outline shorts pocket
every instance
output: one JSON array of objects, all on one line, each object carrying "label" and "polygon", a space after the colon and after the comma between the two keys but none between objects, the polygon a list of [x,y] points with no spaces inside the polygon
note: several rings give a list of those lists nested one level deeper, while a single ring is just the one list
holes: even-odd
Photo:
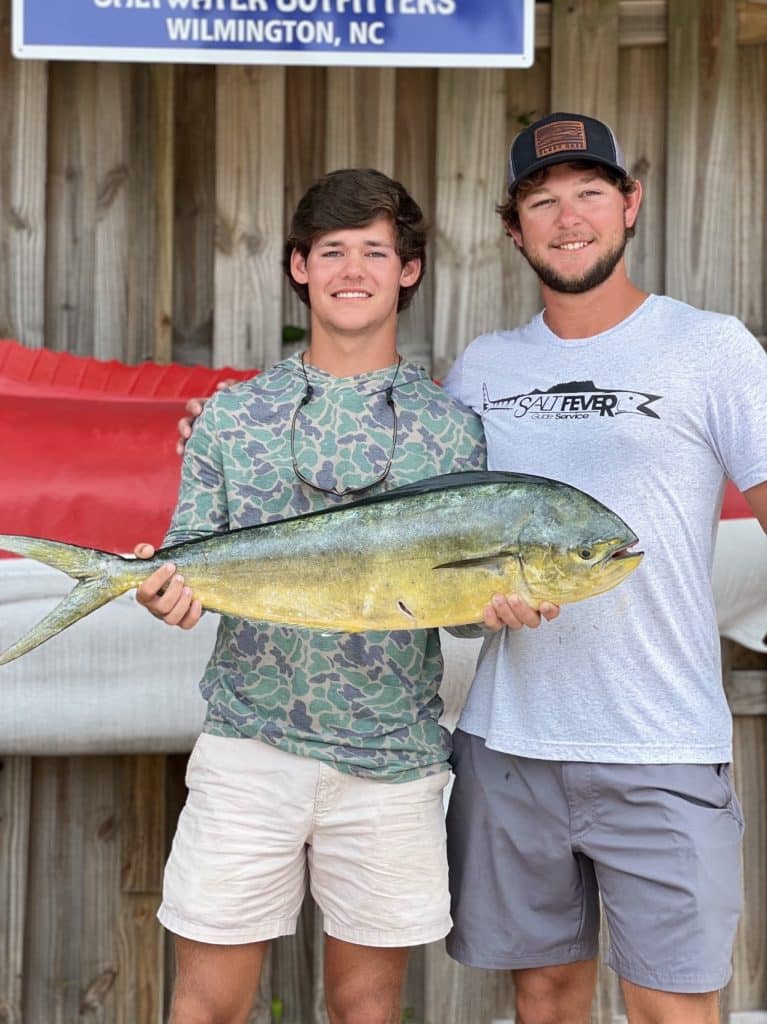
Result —
[{"label": "shorts pocket", "polygon": [[193,773],[199,766],[202,755],[201,748],[205,735],[203,732],[197,739],[188,760],[185,773],[185,784],[188,790],[191,787],[190,781]]},{"label": "shorts pocket", "polygon": [[[694,767],[701,773],[705,785],[699,790],[697,795],[701,804],[706,804],[718,810],[726,811],[737,824],[742,835],[744,827],[742,811],[732,782],[731,765],[727,763],[695,765]],[[695,796],[689,798],[695,801]]]},{"label": "shorts pocket", "polygon": [[744,820],[740,803],[733,785],[731,767],[730,763],[723,763],[715,766],[718,777],[726,793],[726,799],[725,808],[732,816],[738,825],[742,834],[744,830]]}]

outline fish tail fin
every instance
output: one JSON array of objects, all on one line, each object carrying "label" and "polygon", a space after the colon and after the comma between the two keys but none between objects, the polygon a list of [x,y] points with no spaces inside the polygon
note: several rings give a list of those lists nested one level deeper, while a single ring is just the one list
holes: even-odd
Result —
[{"label": "fish tail fin", "polygon": [[78,580],[76,587],[38,623],[13,645],[0,654],[0,665],[6,664],[33,649],[57,633],[136,585],[135,574],[130,571],[130,564],[119,556],[104,552],[36,538],[0,535],[0,548],[38,561],[60,570]]}]

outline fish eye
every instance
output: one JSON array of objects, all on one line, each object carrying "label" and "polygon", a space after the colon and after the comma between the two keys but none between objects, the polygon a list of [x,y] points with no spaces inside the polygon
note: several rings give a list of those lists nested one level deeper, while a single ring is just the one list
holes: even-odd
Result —
[{"label": "fish eye", "polygon": [[591,548],[583,548],[579,550],[579,555],[582,559],[587,560],[591,558],[593,553]]}]

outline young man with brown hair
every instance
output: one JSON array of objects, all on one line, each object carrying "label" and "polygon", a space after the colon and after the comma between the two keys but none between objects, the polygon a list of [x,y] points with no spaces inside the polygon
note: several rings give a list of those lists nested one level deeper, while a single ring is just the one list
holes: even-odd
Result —
[{"label": "young man with brown hair", "polygon": [[[409,947],[441,938],[450,928],[442,794],[448,775],[449,736],[439,724],[442,661],[437,630],[333,635],[222,616],[217,641],[200,686],[208,705],[205,727],[189,760],[188,793],[166,870],[160,920],[176,934],[178,977],[171,1018],[177,1024],[247,1021],[269,940],[295,931],[307,877],[325,921],[325,992],[331,1024],[398,1024],[400,991]],[[425,233],[421,210],[401,185],[374,170],[342,170],[313,184],[297,206],[285,248],[284,270],[312,314],[309,349],[208,401],[186,446],[179,498],[166,543],[309,512],[442,473],[483,468],[484,446],[479,419],[434,385],[425,371],[397,356],[397,313],[409,303],[424,273]],[[155,573],[139,590],[138,600],[164,621],[190,629],[200,619],[200,604],[171,566]]]}]

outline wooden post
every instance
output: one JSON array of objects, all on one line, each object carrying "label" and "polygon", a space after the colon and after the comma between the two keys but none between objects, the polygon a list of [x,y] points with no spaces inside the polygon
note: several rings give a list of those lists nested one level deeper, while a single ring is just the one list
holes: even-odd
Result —
[{"label": "wooden post", "polygon": [[276,67],[218,66],[216,73],[217,89],[216,122],[216,218],[214,365],[267,367],[277,361],[281,352],[282,281],[279,267],[283,226],[284,135],[284,69]]},{"label": "wooden post", "polygon": [[733,715],[734,779],[746,824],[743,847],[744,905],[733,952],[733,976],[724,994],[723,1003],[727,1010],[743,1015],[744,1024],[750,1012],[767,1012],[767,860],[764,855],[767,844],[767,669],[767,658],[725,640],[723,644],[724,681],[728,702]]},{"label": "wooden post", "polygon": [[735,38],[736,20],[735,5],[717,0],[668,0],[668,178],[666,220],[666,288],[669,295],[705,309],[729,311],[733,287],[736,129],[742,118],[737,106],[737,87]]},{"label": "wooden post", "polygon": [[[311,897],[307,895],[303,904],[295,935],[281,938],[274,943],[271,964],[271,994],[279,999],[283,1007],[282,1024],[309,1024],[312,1020],[312,1009],[315,983],[314,966],[315,916],[320,916]],[[271,1018],[266,1016],[267,1024],[271,1024]],[[266,964],[265,973],[270,967]]]},{"label": "wooden post", "polygon": [[[326,98],[326,69],[313,67],[295,67],[286,70],[285,163],[285,209],[283,238],[287,237],[290,222],[296,205],[310,184],[325,172]],[[308,329],[309,312],[283,276],[283,324]],[[303,348],[303,342],[296,347]]]},{"label": "wooden post", "polygon": [[24,976],[24,1020],[66,1024],[89,1012],[111,1021],[115,1012],[115,980],[117,976],[116,929],[119,892],[119,820],[115,767],[116,759],[107,757],[37,758],[33,766],[29,877],[30,900],[27,905],[27,953]]},{"label": "wooden post", "polygon": [[171,65],[156,65],[151,68],[151,80],[154,174],[154,247],[156,255],[155,267],[153,334],[153,359],[164,364],[172,360],[173,297],[174,217],[175,179],[174,144],[175,68]]},{"label": "wooden post", "polygon": [[[529,124],[550,111],[549,93],[551,66],[550,51],[538,50],[532,69],[506,71],[506,126],[504,139],[499,139],[497,160],[504,176],[495,203],[501,202],[507,194],[509,150],[514,137]],[[535,275],[510,238],[506,236],[499,216],[495,216],[496,231],[501,239],[502,271],[502,321],[496,326],[510,328],[526,323],[541,307],[540,289]]]},{"label": "wooden post", "polygon": [[665,284],[665,235],[664,226],[666,202],[666,128],[665,112],[667,89],[666,46],[632,46],[622,50],[620,59],[618,116],[615,131],[627,159],[629,172],[641,181],[644,193],[635,236],[627,245],[626,261],[630,276],[637,286],[649,292],[663,293]]},{"label": "wooden post", "polygon": [[506,241],[493,208],[502,192],[505,171],[504,144],[506,116],[506,84],[503,70],[442,70],[439,74],[436,178],[436,221],[439,226],[435,241],[434,375],[442,378],[470,339],[502,323],[503,291],[502,251]]},{"label": "wooden post", "polygon": [[9,24],[10,2],[4,0],[0,6],[0,132],[4,141],[0,158],[0,337],[14,337],[28,346],[39,347],[45,345],[44,260],[45,247],[46,115],[48,84],[47,65],[39,61],[18,61],[11,58]]},{"label": "wooden post", "polygon": [[767,713],[767,673],[762,672],[761,714],[736,716],[734,723],[734,749],[735,779],[746,824],[743,853],[744,888],[745,894],[744,909],[736,937],[733,959],[733,976],[729,986],[728,999],[730,1009],[739,1011],[758,1010],[767,1011],[767,860],[764,853],[767,848]]},{"label": "wooden post", "polygon": [[494,971],[465,967],[450,959],[446,953],[442,941],[428,945],[426,949],[425,1016],[426,1021],[449,1022],[453,1024],[478,1024],[500,1019],[514,1020],[514,989],[510,971]]},{"label": "wooden post", "polygon": [[214,287],[215,184],[215,118],[216,68],[211,66],[193,65],[175,67],[174,110],[175,133],[174,158],[174,187],[175,211],[173,246],[173,330],[176,348],[174,359],[189,364],[195,363],[210,364],[212,358]]},{"label": "wooden post", "polygon": [[97,126],[96,87],[97,66],[93,64],[54,63],[49,66],[49,150],[47,184],[46,285],[46,342],[49,347],[84,355],[94,355],[94,303],[93,286],[96,278],[95,255],[96,183],[96,136]]},{"label": "wooden post", "polygon": [[[765,46],[739,47],[737,62],[737,87],[736,102],[741,130],[737,131],[737,144],[731,169],[736,182],[735,190],[734,293],[731,300],[731,309],[755,334],[764,333],[767,320],[767,213],[767,195],[763,184],[767,179],[767,123],[764,99],[767,94],[767,54]],[[767,18],[767,4],[764,9]]]},{"label": "wooden post", "polygon": [[618,0],[585,0],[576,4],[568,0],[552,0],[551,101],[553,111],[570,111],[594,116],[606,122],[615,129],[618,89]]},{"label": "wooden post", "polygon": [[128,335],[128,314],[131,279],[128,240],[133,232],[130,204],[130,176],[135,174],[133,155],[130,151],[132,83],[131,68],[128,64],[98,63],[95,67],[95,77],[88,82],[96,95],[89,100],[94,104],[96,118],[95,137],[92,141],[96,190],[93,253],[93,277],[88,283],[93,289],[92,305],[93,323],[93,355],[101,359],[120,358],[134,342]]},{"label": "wooden post", "polygon": [[149,1024],[162,1024],[164,999],[163,945],[162,929],[155,916],[161,899],[163,871],[166,855],[165,796],[166,757],[159,755],[121,757],[121,825],[120,829],[121,903],[119,914],[116,995],[118,1024],[145,1021]]},{"label": "wooden post", "polygon": [[3,866],[2,879],[0,883],[0,1019],[5,1024],[24,1024],[25,1016],[23,1001],[24,971],[25,916],[28,891],[28,869],[31,791],[31,758],[24,756],[0,758],[0,862]]},{"label": "wooden post", "polygon": [[394,68],[349,68],[333,67],[327,71],[327,93],[325,167],[328,171],[345,167],[372,167],[391,175],[394,168],[395,74]]},{"label": "wooden post", "polygon": [[[429,224],[433,226],[435,197],[433,185],[435,176],[437,101],[437,72],[432,69],[401,69],[397,72],[396,91],[395,147],[394,175],[409,191],[422,209]],[[435,278],[431,264],[434,258],[434,235],[432,230],[427,248],[427,272],[411,305],[400,317],[398,329],[398,350],[418,364],[431,368],[433,337],[433,318]]]},{"label": "wooden post", "polygon": [[762,0],[737,0],[737,21],[738,43],[742,45],[761,45],[767,42],[767,4]]}]

